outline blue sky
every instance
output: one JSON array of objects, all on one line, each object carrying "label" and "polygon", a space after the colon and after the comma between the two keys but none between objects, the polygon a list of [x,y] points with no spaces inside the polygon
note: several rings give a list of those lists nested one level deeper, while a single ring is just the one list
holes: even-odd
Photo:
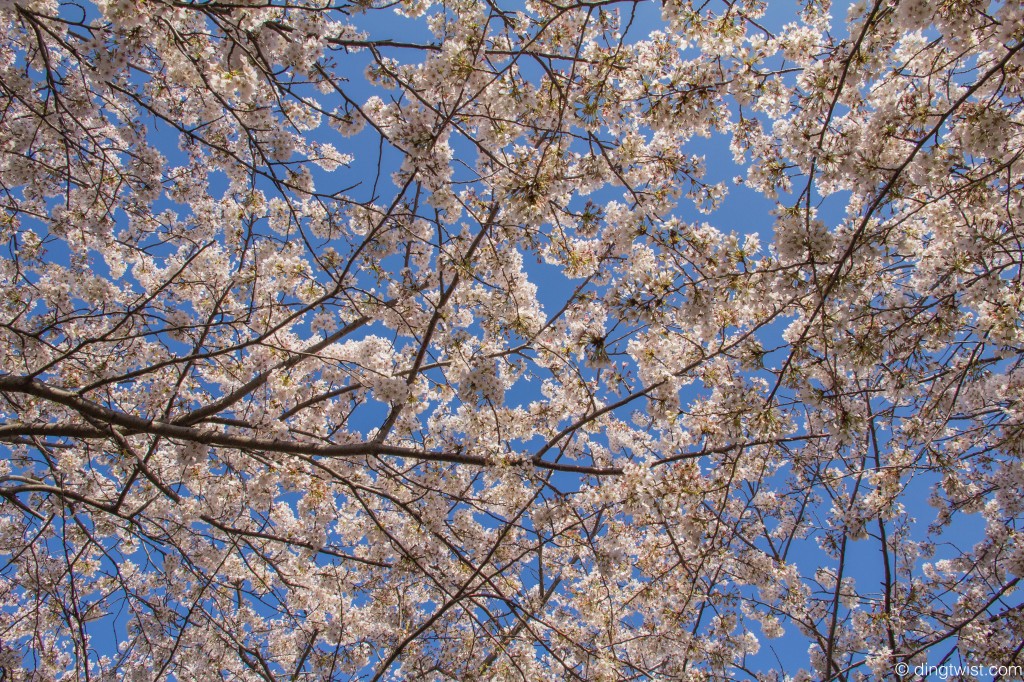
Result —
[{"label": "blue sky", "polygon": [[[683,202],[675,214],[685,221],[707,221],[723,232],[760,233],[763,245],[769,243],[777,204],[746,187],[733,183],[733,178],[744,175],[745,169],[733,162],[726,136],[717,132],[710,138],[690,141],[689,151],[705,156],[708,182],[726,182],[730,194],[718,210],[703,216]],[[380,146],[378,136],[369,128],[347,141],[325,127],[314,133],[314,139],[334,142],[342,152],[351,153],[356,159],[350,168],[331,173],[315,170],[320,190],[329,191],[359,183],[351,195],[360,200],[371,199],[375,185],[379,203],[386,203],[396,190],[389,176],[401,161],[401,154],[387,145]],[[408,19],[391,12],[374,12],[354,18],[356,24],[370,33],[373,38],[415,42],[432,40],[421,19]],[[539,288],[542,303],[548,313],[559,309],[572,292],[576,282],[565,278],[556,268],[527,259],[527,272]],[[777,660],[797,668],[805,662],[807,641],[789,625],[785,638],[776,641],[762,640],[762,650],[751,664],[755,667],[772,667]],[[368,53],[346,54],[340,52],[333,56],[346,79],[345,90],[355,101],[364,102],[373,94],[386,99],[395,92],[367,85],[363,74],[370,61]],[[934,519],[935,511],[926,502],[935,481],[923,478],[912,481],[907,512],[922,529]],[[641,40],[652,30],[662,29],[657,2],[635,4],[636,14],[628,40]],[[153,123],[149,130],[150,139],[173,163],[182,161],[176,133],[163,124]],[[817,546],[817,536],[795,544],[792,556],[802,565],[828,564]],[[799,8],[794,4],[773,3],[762,23],[772,31],[794,18]],[[819,215],[832,228],[842,220],[846,197],[838,194],[822,204]],[[877,563],[852,561],[848,574],[868,585],[880,581]],[[521,382],[507,398],[507,402],[525,404],[538,398],[539,380]],[[114,642],[103,634],[121,625],[121,615],[115,614],[97,623],[95,647],[102,652]],[[948,533],[951,538],[979,536],[978,517],[960,517]],[[386,408],[380,404],[368,406],[362,416],[367,429],[377,426]],[[577,489],[581,480],[573,475],[560,473],[552,476],[552,483],[567,492]],[[384,54],[403,60],[418,61],[422,55],[416,50],[388,48]],[[214,175],[210,185],[211,196],[220,197],[227,185],[225,177]],[[781,330],[789,320],[781,320],[764,332],[768,338],[780,339]],[[877,551],[874,541],[854,541],[854,551]],[[936,548],[936,559],[964,550],[945,545]],[[590,198],[600,201],[618,197],[616,189],[607,189]],[[57,243],[51,250],[53,260],[67,259]],[[691,395],[684,396],[684,404],[700,395],[701,388],[694,384]],[[454,142],[457,151],[469,153],[470,145]],[[837,36],[843,33],[840,18],[833,22]],[[793,196],[782,196],[779,201],[785,206],[793,202]],[[94,265],[101,272],[106,272],[104,263],[97,258]],[[845,7],[836,6],[832,15],[845,15]],[[166,199],[158,207],[179,208]],[[781,361],[782,353],[777,353],[768,360]],[[636,407],[630,406],[622,410],[624,417]],[[370,327],[362,335],[378,331]],[[476,159],[468,157],[465,161],[471,165]]]}]

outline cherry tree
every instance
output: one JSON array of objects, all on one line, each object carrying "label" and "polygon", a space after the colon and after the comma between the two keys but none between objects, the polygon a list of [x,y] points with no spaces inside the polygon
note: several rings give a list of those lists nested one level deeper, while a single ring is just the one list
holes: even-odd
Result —
[{"label": "cherry tree", "polygon": [[498,0],[0,0],[0,668],[0,679],[499,680],[912,679],[901,664],[1024,665],[1024,464],[1024,5],[983,0],[862,0],[846,9],[821,0],[767,7],[759,0],[535,0],[505,4]]}]

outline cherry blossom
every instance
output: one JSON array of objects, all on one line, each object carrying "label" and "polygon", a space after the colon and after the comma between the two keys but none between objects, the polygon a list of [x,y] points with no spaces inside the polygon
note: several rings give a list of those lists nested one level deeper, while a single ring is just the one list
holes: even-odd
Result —
[{"label": "cherry blossom", "polygon": [[1019,2],[863,0],[854,4],[605,0],[461,0],[224,2],[0,0],[0,679],[493,680],[911,679],[897,664],[1024,665],[1020,581],[1024,574],[1024,174],[1024,10]]}]

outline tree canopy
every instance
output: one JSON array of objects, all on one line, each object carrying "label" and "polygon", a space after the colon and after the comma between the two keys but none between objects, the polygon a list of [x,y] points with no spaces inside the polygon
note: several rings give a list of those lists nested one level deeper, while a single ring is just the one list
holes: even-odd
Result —
[{"label": "tree canopy", "polygon": [[1014,0],[861,0],[847,9],[822,0],[767,5],[760,0],[440,0],[0,0],[0,679],[254,680],[809,680],[912,679],[898,663],[1023,664],[1024,453],[1024,5]]}]

